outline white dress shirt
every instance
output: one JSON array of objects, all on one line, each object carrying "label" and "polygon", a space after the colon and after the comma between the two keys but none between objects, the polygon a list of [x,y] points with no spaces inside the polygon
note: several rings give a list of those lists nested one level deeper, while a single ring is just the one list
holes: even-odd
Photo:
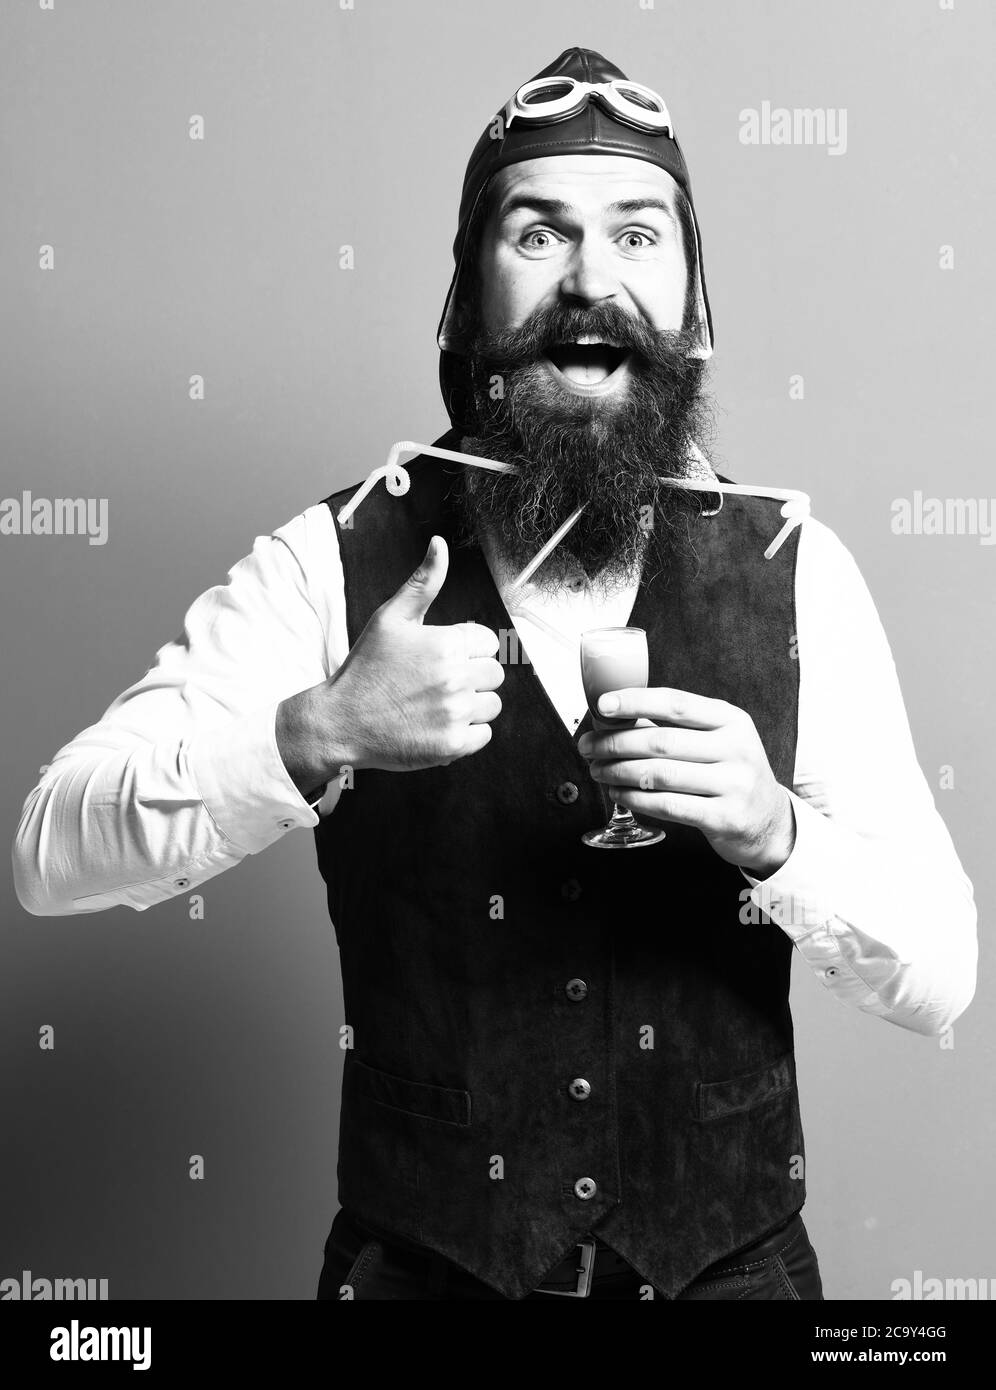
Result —
[{"label": "white dress shirt", "polygon": [[[335,527],[327,505],[317,503],[253,544],[253,551],[230,569],[228,583],[210,588],[191,603],[180,638],[160,648],[148,673],[114,700],[100,720],[59,749],[25,802],[14,843],[14,881],[22,906],[36,915],[84,914],[121,904],[140,910],[197,887],[297,827],[312,827],[333,811],[340,792],[336,782],[311,806],[295,788],[275,744],[275,713],[280,701],[333,675],[348,651],[343,575]],[[782,868],[762,881],[744,874],[743,930],[764,911],[787,933],[824,985],[842,1002],[923,1034],[941,1034],[962,1013],[974,995],[977,955],[974,895],[916,758],[893,658],[875,607],[853,558],[831,529],[809,516],[801,524],[795,577],[800,671],[797,753],[791,796],[796,822],[795,848]],[[626,624],[636,593],[637,583],[605,600],[568,588],[551,598],[525,585],[511,613],[520,641],[567,729],[573,734],[587,707],[580,678],[579,635],[586,628]],[[511,601],[509,576],[489,552],[488,559],[499,592]]]}]

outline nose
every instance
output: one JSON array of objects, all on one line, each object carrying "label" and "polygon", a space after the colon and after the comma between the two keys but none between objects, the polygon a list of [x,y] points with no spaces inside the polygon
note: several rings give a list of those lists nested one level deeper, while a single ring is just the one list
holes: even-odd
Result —
[{"label": "nose", "polygon": [[576,243],[559,286],[564,298],[586,304],[593,304],[614,298],[618,290],[618,281],[609,262],[607,249],[592,238],[585,237]]}]

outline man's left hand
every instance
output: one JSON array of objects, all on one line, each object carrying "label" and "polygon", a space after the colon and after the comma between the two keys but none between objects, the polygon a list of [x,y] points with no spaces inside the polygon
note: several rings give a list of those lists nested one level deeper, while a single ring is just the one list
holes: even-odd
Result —
[{"label": "man's left hand", "polygon": [[766,878],[784,865],[795,844],[795,818],[788,792],[775,778],[750,714],[727,702],[669,688],[624,688],[601,697],[598,710],[612,719],[654,721],[630,729],[587,732],[579,741],[579,751],[591,761],[590,773],[621,806],[648,818],[698,827],[722,859],[739,866],[756,878]]}]

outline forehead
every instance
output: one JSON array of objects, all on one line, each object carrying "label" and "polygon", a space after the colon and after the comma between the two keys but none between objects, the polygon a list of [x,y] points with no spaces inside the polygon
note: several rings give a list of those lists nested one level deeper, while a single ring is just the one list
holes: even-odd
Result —
[{"label": "forehead", "polygon": [[664,169],[643,159],[623,156],[579,155],[556,155],[524,161],[499,170],[493,179],[491,193],[492,215],[500,218],[509,201],[530,197],[561,200],[583,211],[596,213],[613,202],[648,197],[662,199],[674,210],[679,192],[678,185]]}]

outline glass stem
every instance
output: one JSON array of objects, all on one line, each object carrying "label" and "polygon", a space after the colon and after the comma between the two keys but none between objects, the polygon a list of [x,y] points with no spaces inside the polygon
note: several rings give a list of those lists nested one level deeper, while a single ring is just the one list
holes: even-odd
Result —
[{"label": "glass stem", "polygon": [[631,812],[629,809],[621,806],[617,803],[613,802],[613,813],[608,828],[618,828],[627,827],[636,824]]}]

